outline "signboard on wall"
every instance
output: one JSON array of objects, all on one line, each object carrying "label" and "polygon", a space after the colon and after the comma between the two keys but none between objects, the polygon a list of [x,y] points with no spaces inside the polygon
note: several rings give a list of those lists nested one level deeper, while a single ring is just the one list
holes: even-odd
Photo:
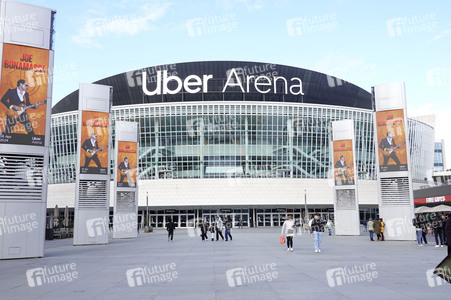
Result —
[{"label": "signboard on wall", "polygon": [[407,158],[405,126],[404,113],[403,109],[395,109],[397,110],[377,111],[376,113],[377,133],[379,164],[380,172],[407,171],[408,169]]},{"label": "signboard on wall", "polygon": [[49,50],[10,44],[3,44],[3,53],[1,70],[0,93],[1,98],[0,109],[0,143],[7,144],[14,144],[44,146],[45,139],[48,86],[49,64]]},{"label": "signboard on wall", "polygon": [[336,186],[345,185],[354,185],[355,183],[354,167],[353,163],[354,159],[353,154],[352,139],[348,139],[346,140],[339,140],[333,141],[333,150],[334,172],[334,180]]},{"label": "signboard on wall", "polygon": [[109,113],[105,112],[83,111],[82,114],[81,139],[80,164],[80,174],[96,174],[107,175],[108,165],[109,125]]}]

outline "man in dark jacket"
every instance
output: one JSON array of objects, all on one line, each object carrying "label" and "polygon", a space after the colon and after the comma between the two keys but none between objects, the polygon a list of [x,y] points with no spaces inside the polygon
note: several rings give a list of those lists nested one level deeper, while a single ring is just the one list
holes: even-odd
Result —
[{"label": "man in dark jacket", "polygon": [[445,234],[447,242],[448,250],[448,255],[450,255],[451,253],[451,218],[449,214],[448,215],[445,228]]},{"label": "man in dark jacket", "polygon": [[173,240],[173,236],[175,228],[175,223],[174,225],[172,218],[167,224],[166,228],[168,232],[168,242],[170,238],[170,240]]},{"label": "man in dark jacket", "polygon": [[200,224],[201,232],[201,236],[202,240],[208,240],[207,233],[208,229],[208,225],[206,221],[207,220],[202,220],[204,221]]},{"label": "man in dark jacket", "polygon": [[324,222],[320,219],[319,214],[315,214],[314,218],[311,220],[310,225],[310,231],[313,238],[314,236],[314,244],[315,252],[317,253],[321,252],[321,249],[322,235],[324,235]]}]

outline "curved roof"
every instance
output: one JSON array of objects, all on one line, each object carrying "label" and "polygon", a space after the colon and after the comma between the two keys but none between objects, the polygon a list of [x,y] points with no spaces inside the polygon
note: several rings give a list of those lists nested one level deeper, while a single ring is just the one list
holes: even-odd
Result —
[{"label": "curved roof", "polygon": [[[310,70],[277,64],[239,61],[204,61],[200,62],[189,62],[165,65],[153,66],[147,68],[130,71],[102,79],[93,83],[113,86],[113,106],[149,103],[180,102],[218,101],[259,101],[282,102],[311,103],[342,106],[369,109],[373,108],[371,94],[358,86],[332,76]],[[196,93],[189,93],[183,88],[177,94],[163,94],[148,96],[143,92],[142,81],[142,71],[146,71],[148,84],[146,86],[149,91],[155,90],[156,86],[157,71],[163,71],[167,71],[167,76],[176,75],[183,81],[189,75],[198,75],[202,80],[204,75],[212,75],[212,79],[208,79],[206,92],[201,89]],[[60,100],[52,109],[52,114],[78,110],[78,89]],[[266,76],[272,80],[268,86],[261,85],[259,89],[268,89],[268,93],[260,93],[256,90],[253,80],[260,75]],[[295,93],[300,90],[294,87],[294,93],[290,93],[290,85],[297,83],[290,81],[294,76],[302,80],[302,90],[304,95]],[[174,90],[178,84],[173,80],[167,83],[169,89]],[[244,93],[238,85],[233,86],[232,82],[236,84],[239,76],[243,85]],[[274,83],[274,76],[283,77],[287,80],[279,79]],[[227,83],[227,79],[229,75],[233,78]],[[249,84],[246,80],[247,76],[254,76],[249,78]],[[235,73],[230,74],[231,69],[235,69]],[[223,87],[228,86],[223,94]]]}]

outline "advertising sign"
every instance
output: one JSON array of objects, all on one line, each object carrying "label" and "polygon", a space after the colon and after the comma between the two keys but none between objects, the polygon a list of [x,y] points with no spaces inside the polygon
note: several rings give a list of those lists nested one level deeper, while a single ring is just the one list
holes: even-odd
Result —
[{"label": "advertising sign", "polygon": [[1,100],[0,107],[0,143],[43,146],[45,141],[48,78],[49,72],[49,50],[17,45],[8,44],[4,44],[1,70],[0,93]]},{"label": "advertising sign", "polygon": [[406,140],[405,129],[404,112],[401,108],[396,110],[382,111],[376,112],[377,132],[379,163],[380,172],[407,171],[408,169],[407,163]]},{"label": "advertising sign", "polygon": [[97,174],[106,175],[108,171],[109,124],[109,113],[104,112],[84,111],[82,113],[81,139],[80,160],[80,174]]},{"label": "advertising sign", "polygon": [[117,169],[117,187],[135,187],[137,180],[137,142],[119,141],[118,140]]},{"label": "advertising sign", "polygon": [[352,139],[347,140],[341,140],[333,141],[333,150],[334,172],[334,180],[336,186],[347,185],[355,185],[355,177],[353,161],[354,161],[353,154]]}]

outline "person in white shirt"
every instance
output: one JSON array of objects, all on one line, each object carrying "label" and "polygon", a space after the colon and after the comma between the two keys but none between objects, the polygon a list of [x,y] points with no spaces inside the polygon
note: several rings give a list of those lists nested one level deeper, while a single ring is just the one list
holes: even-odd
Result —
[{"label": "person in white shirt", "polygon": [[293,251],[293,238],[295,230],[295,224],[293,218],[292,220],[292,216],[288,216],[288,218],[283,224],[282,228],[281,235],[286,237],[287,245],[287,251]]}]

